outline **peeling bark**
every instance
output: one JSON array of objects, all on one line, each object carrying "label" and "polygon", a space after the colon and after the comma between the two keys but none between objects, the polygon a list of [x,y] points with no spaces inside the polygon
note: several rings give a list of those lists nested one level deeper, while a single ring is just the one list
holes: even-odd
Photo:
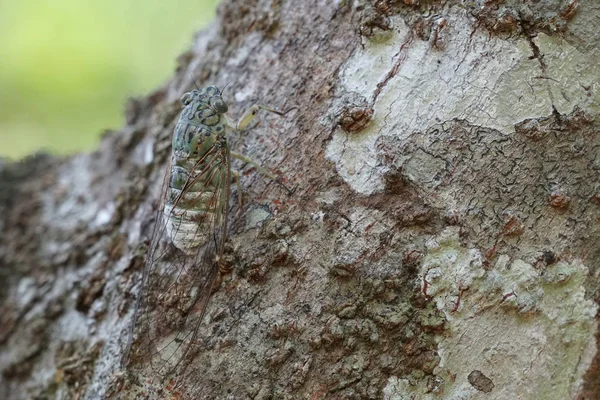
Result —
[{"label": "peeling bark", "polygon": [[[0,371],[0,397],[7,399],[51,398],[406,399],[587,399],[600,398],[598,341],[600,180],[598,24],[600,9],[593,1],[455,1],[377,0],[370,2],[227,0],[220,6],[217,24],[198,34],[191,49],[181,56],[172,81],[152,94],[128,102],[125,127],[105,135],[97,152],[61,159],[39,156],[0,165]],[[267,115],[248,135],[231,135],[232,148],[248,155],[281,174],[296,191],[292,196],[246,167],[243,171],[244,206],[239,210],[231,201],[230,239],[223,269],[198,339],[198,352],[176,384],[148,375],[140,359],[120,368],[144,261],[145,243],[152,227],[181,94],[194,84],[225,86],[233,116],[257,101],[282,108],[299,107],[283,119]]]}]

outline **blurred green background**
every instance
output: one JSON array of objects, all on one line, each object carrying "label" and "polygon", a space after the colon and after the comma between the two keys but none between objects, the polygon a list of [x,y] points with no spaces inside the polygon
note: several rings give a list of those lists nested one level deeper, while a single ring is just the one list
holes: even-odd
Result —
[{"label": "blurred green background", "polygon": [[123,125],[123,111],[127,96],[144,94],[167,81],[174,69],[176,57],[190,46],[194,32],[213,20],[218,0],[183,0],[169,1],[123,0],[86,1],[78,0],[24,0],[18,1],[0,0],[0,155],[15,159],[41,149],[58,154],[66,154],[96,148],[100,133],[107,128],[117,128]]}]

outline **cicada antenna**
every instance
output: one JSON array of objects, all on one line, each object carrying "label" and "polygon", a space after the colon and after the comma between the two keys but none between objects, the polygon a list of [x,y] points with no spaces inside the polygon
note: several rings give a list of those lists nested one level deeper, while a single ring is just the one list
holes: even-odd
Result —
[{"label": "cicada antenna", "polygon": [[223,96],[224,92],[227,87],[232,82],[228,82],[228,84],[227,82],[221,91],[221,96]]},{"label": "cicada antenna", "polygon": [[299,107],[295,106],[293,106],[291,107],[286,110],[281,112],[281,115],[285,116],[286,115],[290,112],[294,110],[299,110]]},{"label": "cicada antenna", "polygon": [[200,89],[195,80],[195,79],[192,74],[188,71],[188,75],[189,75],[194,85],[197,90],[201,90]]}]

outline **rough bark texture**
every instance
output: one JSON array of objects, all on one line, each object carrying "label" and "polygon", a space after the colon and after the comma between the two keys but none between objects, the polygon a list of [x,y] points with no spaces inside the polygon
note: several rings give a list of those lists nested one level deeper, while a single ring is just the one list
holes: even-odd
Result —
[{"label": "rough bark texture", "polygon": [[[597,310],[600,293],[600,153],[598,81],[600,8],[595,1],[453,1],[399,0],[351,1],[227,0],[220,6],[218,22],[196,37],[194,46],[180,58],[175,76],[163,89],[128,103],[124,128],[106,134],[98,151],[61,160],[41,155],[0,167],[1,282],[0,287],[0,399],[56,398],[401,399],[600,399]],[[234,116],[254,102],[299,109],[284,118],[269,116],[246,136],[231,136],[231,146],[279,172],[297,191],[291,196],[247,168],[243,178],[245,206],[233,212],[227,266],[215,291],[200,336],[201,349],[177,388],[143,373],[143,366],[132,364],[125,373],[119,365],[144,262],[144,241],[150,233],[181,94],[193,86],[192,79],[201,84],[229,85],[225,93]]]}]

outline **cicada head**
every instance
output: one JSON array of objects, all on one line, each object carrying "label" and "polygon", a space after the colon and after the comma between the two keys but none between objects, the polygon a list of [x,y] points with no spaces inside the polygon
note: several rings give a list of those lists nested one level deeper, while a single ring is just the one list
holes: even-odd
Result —
[{"label": "cicada head", "polygon": [[181,101],[182,105],[187,106],[194,102],[202,108],[209,108],[218,114],[224,114],[228,111],[228,107],[221,95],[221,91],[215,86],[208,86],[204,88],[187,92],[182,96]]}]

